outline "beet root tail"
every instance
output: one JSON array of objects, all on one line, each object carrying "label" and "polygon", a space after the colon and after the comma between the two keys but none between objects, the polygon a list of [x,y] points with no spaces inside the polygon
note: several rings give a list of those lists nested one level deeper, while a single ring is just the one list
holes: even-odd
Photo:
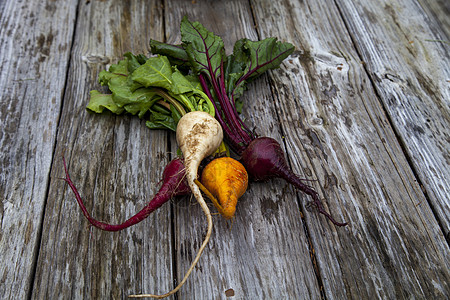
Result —
[{"label": "beet root tail", "polygon": [[153,212],[173,197],[190,194],[190,189],[185,181],[184,166],[182,160],[178,158],[171,161],[165,168],[163,174],[163,184],[158,192],[148,204],[140,211],[122,223],[120,224],[111,224],[99,221],[95,219],[89,214],[77,189],[70,177],[64,156],[62,157],[65,173],[65,178],[63,178],[72,190],[74,194],[78,204],[87,220],[89,221],[90,225],[105,231],[113,232],[123,230],[140,222],[149,216]]},{"label": "beet root tail", "polygon": [[317,208],[319,213],[325,215],[335,226],[344,226],[348,224],[336,221],[324,208],[320,200],[317,192],[307,185],[303,183],[301,179],[296,175],[292,171],[287,164],[284,153],[279,143],[275,139],[267,137],[261,137],[253,140],[248,146],[241,156],[241,160],[251,178],[257,181],[270,179],[271,178],[282,178],[303,192],[309,195],[313,198],[313,204]]},{"label": "beet root tail", "polygon": [[[318,193],[308,186],[302,183],[301,179],[297,178],[298,183],[293,185],[297,188],[305,193],[309,195],[313,198],[313,202],[312,203],[317,209],[320,214],[322,214],[328,219],[336,226],[345,226],[349,224],[346,222],[339,222],[334,219],[324,208],[321,201],[320,201]],[[297,175],[292,175],[295,176]]]}]

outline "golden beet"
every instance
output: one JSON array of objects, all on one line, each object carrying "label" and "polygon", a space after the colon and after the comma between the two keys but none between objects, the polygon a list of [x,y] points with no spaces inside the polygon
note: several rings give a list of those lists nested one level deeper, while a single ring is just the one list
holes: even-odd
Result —
[{"label": "golden beet", "polygon": [[234,215],[236,209],[237,201],[246,191],[248,184],[248,175],[243,165],[235,159],[228,157],[216,158],[206,166],[202,172],[201,181],[202,185],[215,197],[218,198],[219,203],[214,203],[222,216],[227,219],[231,219]]}]

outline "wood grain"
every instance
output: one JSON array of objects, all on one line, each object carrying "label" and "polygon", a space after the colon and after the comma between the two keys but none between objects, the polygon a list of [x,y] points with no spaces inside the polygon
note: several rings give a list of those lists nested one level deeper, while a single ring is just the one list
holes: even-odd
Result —
[{"label": "wood grain", "polygon": [[449,41],[450,33],[450,21],[448,17],[450,14],[450,2],[443,0],[420,0],[418,2],[420,6],[428,17],[425,17],[427,21],[434,23],[434,24],[431,28],[433,31],[445,38],[444,40],[434,41],[435,42],[443,43],[448,45]]},{"label": "wood grain", "polygon": [[148,54],[149,38],[162,39],[162,17],[159,2],[149,2],[144,4],[140,1],[92,1],[79,7],[76,30],[60,124],[44,225],[33,296],[37,299],[69,298],[78,299],[121,299],[145,289],[163,293],[172,285],[172,264],[171,213],[170,206],[163,207],[142,223],[122,232],[111,233],[101,231],[95,228],[88,229],[88,224],[77,205],[74,196],[65,183],[57,178],[63,176],[61,153],[65,154],[72,177],[86,203],[88,209],[95,218],[112,223],[119,223],[140,210],[151,198],[158,189],[161,171],[169,159],[167,131],[151,131],[145,127],[144,121],[134,117],[89,114],[85,109],[89,99],[89,90],[101,88],[96,79],[99,71],[118,61],[126,51]]},{"label": "wood grain", "polygon": [[[283,68],[272,75],[280,121],[294,170],[300,173],[312,173],[322,184],[314,186],[323,192],[332,213],[343,216],[351,224],[347,230],[326,230],[323,223],[318,225],[317,218],[307,218],[307,223],[316,253],[327,298],[333,299],[352,298],[404,298],[415,297],[432,298],[445,296],[447,289],[449,251],[440,227],[426,198],[416,181],[395,134],[380,102],[378,96],[353,44],[360,42],[347,36],[347,28],[355,25],[343,23],[339,8],[311,1],[307,2],[286,1],[283,6],[268,1],[265,5],[254,5],[256,18],[261,37],[274,36],[293,42],[299,51],[283,64]],[[393,45],[397,41],[393,38],[384,43]],[[345,22],[353,22],[349,15]],[[441,202],[449,198],[442,195]],[[273,16],[267,23],[267,16]]]},{"label": "wood grain", "polygon": [[149,39],[180,43],[179,24],[184,14],[222,37],[229,54],[235,41],[243,37],[259,40],[272,35],[295,45],[296,51],[279,67],[250,84],[243,99],[245,122],[259,134],[276,138],[286,151],[290,167],[319,192],[325,206],[336,219],[351,222],[347,228],[337,228],[310,207],[310,198],[280,180],[252,184],[239,203],[233,223],[214,215],[213,237],[188,282],[173,299],[445,299],[450,295],[449,164],[449,27],[447,2],[423,0],[389,1],[298,1],[290,0],[268,1],[117,0],[103,1],[0,1],[0,201],[0,299],[125,299],[132,293],[167,293],[182,279],[206,233],[206,218],[193,198],[173,199],[140,224],[116,234],[89,228],[68,186],[60,178],[64,176],[61,158],[64,153],[73,179],[94,218],[117,224],[141,209],[158,189],[161,171],[177,150],[173,132],[148,130],[138,117],[87,114],[90,89],[107,90],[96,82],[98,73],[119,60],[126,51],[149,54]]},{"label": "wood grain", "polygon": [[[450,137],[448,129],[450,122],[450,57],[448,51],[448,44],[442,43],[448,38],[443,35],[438,23],[429,19],[416,1],[404,1],[400,3],[385,2],[374,4],[364,2],[355,4],[350,1],[340,1],[341,10],[351,26],[349,30],[382,103],[397,135],[409,158],[421,184],[425,187],[427,198],[446,235],[450,233],[450,166]],[[382,22],[372,17],[377,15],[386,16]]]},{"label": "wood grain", "polygon": [[0,174],[0,228],[0,250],[2,263],[0,267],[0,298],[26,298],[30,291],[34,274],[34,268],[38,252],[50,172],[56,140],[56,135],[68,65],[75,17],[76,1],[65,1],[57,6],[52,0],[29,3],[19,1],[2,1],[0,17]]}]

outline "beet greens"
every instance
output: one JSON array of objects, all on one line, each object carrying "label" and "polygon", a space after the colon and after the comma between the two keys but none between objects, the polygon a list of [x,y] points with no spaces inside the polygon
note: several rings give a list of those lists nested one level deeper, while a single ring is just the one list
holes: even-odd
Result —
[{"label": "beet greens", "polygon": [[294,51],[294,46],[288,43],[279,42],[276,38],[268,38],[261,41],[254,41],[244,38],[235,43],[232,55],[226,56],[223,40],[206,29],[198,22],[190,22],[185,16],[181,23],[181,33],[182,45],[171,45],[151,40],[151,51],[156,54],[166,55],[171,62],[181,68],[189,67],[198,77],[202,88],[213,104],[216,112],[215,116],[223,128],[226,142],[234,152],[239,155],[250,176],[255,180],[264,180],[274,177],[279,177],[284,179],[313,198],[313,203],[321,214],[325,215],[332,223],[338,226],[343,226],[347,224],[338,222],[328,213],[324,209],[321,203],[317,192],[303,182],[299,177],[294,174],[288,166],[282,149],[279,143],[272,138],[258,137],[242,120],[239,115],[241,104],[239,98],[243,93],[248,82],[270,69],[278,68],[282,61]]}]

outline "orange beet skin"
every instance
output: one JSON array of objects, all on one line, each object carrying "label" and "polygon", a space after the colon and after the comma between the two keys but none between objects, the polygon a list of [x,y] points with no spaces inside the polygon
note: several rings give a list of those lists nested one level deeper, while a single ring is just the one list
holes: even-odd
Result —
[{"label": "orange beet skin", "polygon": [[238,199],[245,193],[248,185],[248,175],[243,165],[235,159],[228,157],[216,158],[204,168],[201,178],[201,182],[212,195],[218,199],[219,205],[218,209],[220,214],[226,219],[230,219],[234,216]]}]

